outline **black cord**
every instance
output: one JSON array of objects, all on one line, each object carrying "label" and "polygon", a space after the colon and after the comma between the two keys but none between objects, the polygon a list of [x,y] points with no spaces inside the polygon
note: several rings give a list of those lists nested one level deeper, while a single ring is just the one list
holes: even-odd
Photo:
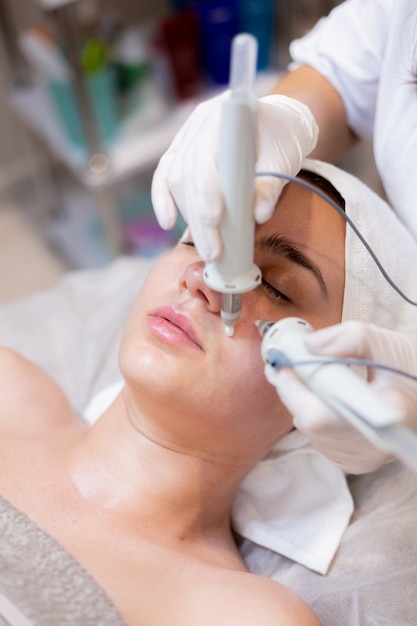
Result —
[{"label": "black cord", "polygon": [[287,180],[295,183],[308,189],[320,197],[329,204],[332,208],[336,210],[349,225],[362,243],[374,261],[384,278],[397,293],[406,301],[413,306],[417,306],[417,301],[412,300],[400,289],[387,273],[372,248],[349,217],[342,208],[338,206],[336,202],[326,194],[310,183],[300,178],[275,172],[258,172],[254,175],[257,177],[273,177]]}]

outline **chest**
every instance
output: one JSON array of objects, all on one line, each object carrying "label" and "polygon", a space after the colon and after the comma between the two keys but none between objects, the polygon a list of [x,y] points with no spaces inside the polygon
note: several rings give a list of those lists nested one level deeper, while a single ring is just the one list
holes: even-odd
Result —
[{"label": "chest", "polygon": [[[47,462],[48,472],[36,456],[26,454],[32,466],[31,481],[26,480],[27,470],[15,473],[3,470],[0,486],[0,492],[26,519],[25,534],[29,527],[33,544],[50,545],[51,554],[45,559],[31,558],[32,565],[30,571],[23,568],[23,575],[35,580],[47,580],[48,589],[44,590],[51,596],[51,589],[62,576],[62,560],[71,564],[70,571],[75,570],[75,582],[66,578],[63,582],[66,589],[72,588],[71,597],[101,598],[111,615],[120,613],[128,626],[159,625],[183,626],[187,623],[204,624],[204,611],[222,591],[221,579],[225,571],[206,562],[195,552],[161,541],[155,542],[146,528],[134,528],[124,520],[107,515],[105,511],[95,511],[72,496],[64,477],[65,472]],[[65,597],[62,591],[54,594],[58,602],[56,610],[62,610],[62,602]],[[32,535],[33,524],[40,530]],[[58,473],[60,477],[59,483],[52,478]]]}]

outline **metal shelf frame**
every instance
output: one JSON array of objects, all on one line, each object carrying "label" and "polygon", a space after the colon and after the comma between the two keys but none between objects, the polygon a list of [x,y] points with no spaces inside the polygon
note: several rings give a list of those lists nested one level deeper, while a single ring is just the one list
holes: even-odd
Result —
[{"label": "metal shelf frame", "polygon": [[[86,140],[86,149],[79,149],[70,143],[65,135],[42,83],[31,80],[16,80],[16,75],[12,76],[10,92],[8,96],[9,104],[36,137],[46,145],[50,151],[76,178],[80,183],[94,194],[100,210],[109,245],[115,256],[124,252],[124,248],[117,216],[117,201],[116,186],[125,179],[153,169],[177,132],[200,101],[216,95],[223,89],[214,88],[194,99],[178,103],[166,118],[139,135],[131,136],[122,133],[112,144],[103,146],[89,99],[79,55],[81,39],[76,5],[83,0],[33,0],[45,12],[48,19],[53,21],[59,40],[64,45],[74,78],[74,91]],[[6,0],[0,0],[0,26],[4,32],[11,71],[16,67],[19,54],[15,42],[16,34],[7,11]],[[279,71],[266,71],[257,78],[256,91],[258,96],[268,93],[278,79]]]}]

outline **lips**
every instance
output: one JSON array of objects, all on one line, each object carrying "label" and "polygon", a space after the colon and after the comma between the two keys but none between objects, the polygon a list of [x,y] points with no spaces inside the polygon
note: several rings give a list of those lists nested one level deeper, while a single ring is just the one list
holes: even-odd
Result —
[{"label": "lips", "polygon": [[155,310],[148,318],[148,325],[151,331],[167,343],[174,345],[187,345],[203,351],[202,345],[200,340],[189,317],[177,311],[171,306],[166,306]]}]

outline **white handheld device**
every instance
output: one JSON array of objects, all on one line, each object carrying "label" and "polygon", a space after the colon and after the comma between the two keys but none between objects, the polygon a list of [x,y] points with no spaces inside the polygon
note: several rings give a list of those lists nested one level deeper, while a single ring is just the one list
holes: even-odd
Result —
[{"label": "white handheld device", "polygon": [[220,182],[224,198],[225,210],[220,226],[223,248],[218,260],[205,264],[204,279],[207,285],[222,294],[221,314],[227,335],[232,336],[234,332],[234,326],[240,316],[241,294],[256,288],[261,283],[261,270],[253,263],[255,226],[253,215],[253,207],[255,180],[256,148],[256,101],[252,89],[256,72],[257,50],[257,41],[251,34],[240,34],[234,38],[232,45],[230,95],[222,106],[219,164]]},{"label": "white handheld device", "polygon": [[275,368],[290,366],[310,389],[345,418],[376,446],[385,451],[395,454],[417,472],[417,436],[412,430],[402,425],[404,417],[400,411],[383,401],[369,385],[368,383],[346,365],[335,363],[331,357],[314,354],[307,349],[304,342],[305,335],[313,331],[312,327],[303,319],[290,317],[275,323],[267,320],[260,320],[256,322],[259,332],[263,338],[261,352],[263,360]]}]

